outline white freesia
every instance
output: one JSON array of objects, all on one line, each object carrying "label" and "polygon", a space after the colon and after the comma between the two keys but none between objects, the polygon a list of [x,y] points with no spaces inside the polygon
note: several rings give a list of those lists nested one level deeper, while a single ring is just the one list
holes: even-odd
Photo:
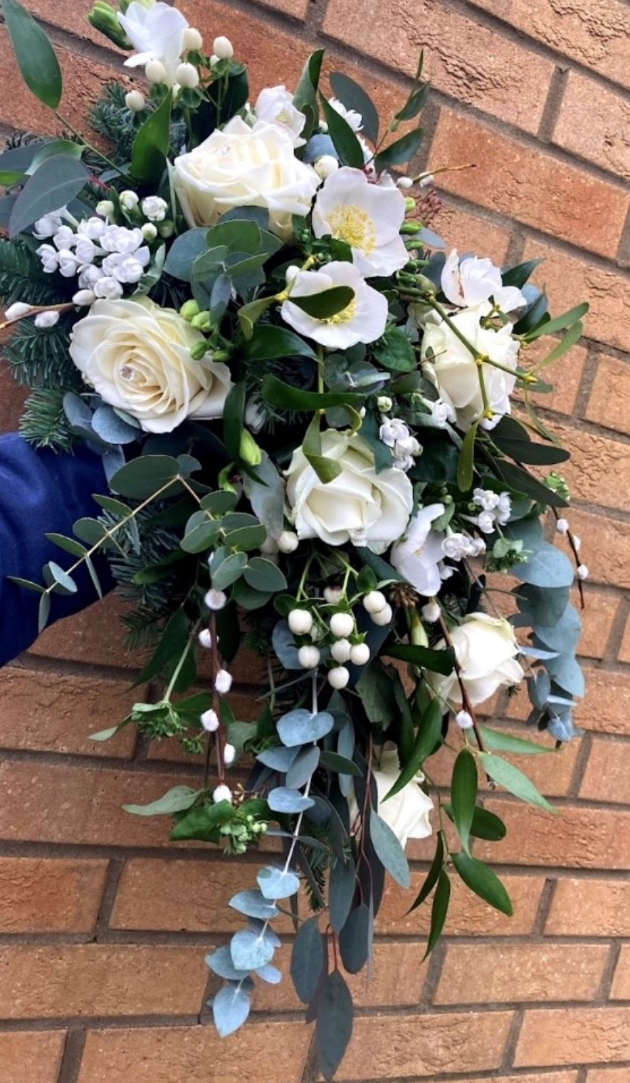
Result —
[{"label": "white freesia", "polygon": [[[519,344],[512,336],[513,325],[508,323],[498,328],[482,326],[481,322],[491,311],[491,305],[486,302],[475,307],[463,310],[450,317],[450,321],[478,354],[490,358],[479,367],[471,351],[440,316],[426,321],[422,343],[422,353],[426,374],[434,380],[442,399],[455,410],[458,427],[466,432],[476,420],[482,419],[483,428],[493,428],[503,415],[510,413],[510,395],[516,383],[516,376],[509,370],[516,370]],[[479,374],[484,380],[491,416],[486,418]]]},{"label": "white freesia", "polygon": [[[523,671],[516,658],[519,648],[512,626],[504,618],[494,618],[477,611],[465,617],[461,624],[450,632],[450,637],[460,669],[460,676],[466,690],[470,704],[475,706],[487,700],[500,688],[518,685],[523,677]],[[453,672],[447,676],[427,672],[427,679],[437,696],[455,712],[459,711],[463,705],[462,696],[457,674]],[[443,640],[437,648],[446,646]]]},{"label": "white freesia", "polygon": [[457,250],[453,249],[444,265],[441,276],[442,292],[452,304],[464,307],[475,306],[492,298],[495,304],[505,312],[511,312],[525,305],[528,301],[517,287],[503,286],[500,269],[489,259],[482,259],[472,256],[466,256],[460,261]]},{"label": "white freesia", "polygon": [[300,136],[306,122],[306,116],[293,105],[293,96],[284,85],[274,87],[262,89],[255,103],[254,109],[257,119],[280,127],[290,134],[294,148],[304,146],[307,141]]},{"label": "white freesia", "polygon": [[259,206],[269,209],[271,229],[285,240],[292,232],[292,215],[304,216],[308,213],[320,181],[313,169],[296,158],[290,133],[278,125],[257,121],[252,128],[237,115],[221,131],[216,130],[203,142],[190,152],[174,159],[174,185],[189,226],[214,224],[221,214],[237,206]]},{"label": "white freesia", "polygon": [[[283,319],[301,334],[331,349],[347,349],[358,343],[371,343],[383,335],[387,325],[388,305],[386,298],[367,284],[355,265],[340,261],[326,264],[320,271],[299,271],[293,277],[291,283],[291,295],[282,305],[281,313]],[[291,298],[313,296],[333,288],[344,286],[351,287],[355,296],[346,307],[331,317],[319,319],[304,312]]]},{"label": "white freesia", "polygon": [[287,496],[295,529],[300,539],[318,537],[327,544],[337,546],[349,542],[366,547],[379,554],[404,533],[413,504],[413,486],[403,471],[389,469],[376,473],[373,453],[362,437],[330,429],[323,433],[321,440],[323,456],[338,463],[342,470],[336,478],[326,484],[322,482],[300,448],[295,449],[287,475]]},{"label": "white freesia", "polygon": [[118,19],[132,45],[137,52],[125,61],[125,66],[132,67],[145,66],[152,61],[157,61],[163,65],[165,70],[164,82],[170,86],[174,85],[177,68],[184,50],[183,33],[189,24],[181,12],[160,0],[150,7],[138,2],[131,3],[124,14],[119,13]]},{"label": "white freesia", "polygon": [[312,220],[314,233],[318,237],[329,235],[348,244],[352,250],[354,263],[365,277],[380,275],[390,276],[407,264],[408,254],[400,234],[405,215],[405,200],[398,188],[380,187],[370,183],[362,170],[343,166],[328,177],[316,198]]},{"label": "white freesia", "polygon": [[[386,746],[381,750],[379,766],[373,766],[371,773],[376,783],[378,799],[378,815],[387,823],[398,839],[402,847],[406,847],[408,839],[421,839],[430,836],[432,832],[429,816],[434,807],[431,798],[421,789],[420,784],[424,779],[424,775],[419,771],[412,780],[391,797],[386,799],[386,795],[400,776],[401,770],[397,749]],[[359,809],[354,792],[352,789],[348,799],[351,830],[356,830],[359,825]]]},{"label": "white freesia", "polygon": [[138,419],[143,430],[156,433],[172,431],[188,417],[207,419],[221,416],[226,396],[231,386],[229,370],[222,363],[192,361],[190,349],[204,337],[173,309],[162,308],[147,298],[142,297],[133,300],[97,300],[86,317],[75,324],[71,336],[70,355],[87,382],[100,394],[105,402],[125,411]]},{"label": "white freesia", "polygon": [[443,504],[437,503],[419,509],[409,524],[403,538],[392,547],[390,561],[393,567],[404,576],[413,587],[422,595],[432,597],[440,591],[441,583],[440,564],[444,556],[442,548],[443,536],[432,529],[433,522],[444,514],[445,508]]}]

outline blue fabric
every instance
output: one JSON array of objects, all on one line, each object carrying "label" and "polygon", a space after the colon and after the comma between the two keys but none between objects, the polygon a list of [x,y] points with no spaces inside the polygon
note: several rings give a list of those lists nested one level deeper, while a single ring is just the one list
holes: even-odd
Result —
[{"label": "blue fabric", "polygon": [[[44,536],[47,531],[71,536],[73,523],[80,517],[97,515],[100,510],[92,498],[92,493],[108,493],[108,488],[100,457],[83,447],[73,455],[57,454],[48,450],[37,451],[17,434],[0,436],[0,666],[4,664],[29,647],[37,637],[38,594],[12,583],[5,577],[14,575],[42,583],[42,566],[52,559],[65,568],[75,560]],[[70,596],[53,595],[49,623],[79,611],[98,598],[87,572],[83,567],[75,576],[78,592]],[[103,590],[110,590],[114,584],[103,559],[97,566]]]}]

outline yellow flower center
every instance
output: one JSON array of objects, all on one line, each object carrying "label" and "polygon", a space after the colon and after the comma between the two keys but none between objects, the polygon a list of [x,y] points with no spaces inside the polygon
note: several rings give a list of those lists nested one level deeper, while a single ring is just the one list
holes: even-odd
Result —
[{"label": "yellow flower center", "polygon": [[328,219],[333,237],[345,242],[354,248],[360,249],[366,256],[370,256],[374,251],[377,243],[377,233],[373,219],[364,209],[357,205],[347,204],[349,205],[341,205],[328,215]]},{"label": "yellow flower center", "polygon": [[356,296],[346,307],[333,315],[320,321],[329,325],[334,325],[343,324],[351,321],[355,317],[357,306]]}]

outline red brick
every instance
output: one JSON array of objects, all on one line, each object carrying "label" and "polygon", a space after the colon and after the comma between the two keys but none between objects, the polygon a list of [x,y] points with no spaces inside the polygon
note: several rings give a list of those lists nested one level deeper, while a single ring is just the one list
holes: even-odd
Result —
[{"label": "red brick", "polygon": [[497,135],[496,131],[449,109],[442,109],[431,152],[431,167],[449,164],[475,163],[477,168],[441,174],[440,186],[477,204],[505,214],[525,224],[603,255],[615,256],[630,201],[628,194],[619,187],[594,177],[571,165],[562,164],[539,148],[535,149],[513,138]]},{"label": "red brick", "polygon": [[589,668],[586,672],[588,686],[586,697],[578,708],[577,717],[580,726],[596,732],[630,735],[630,672],[618,672],[595,668]]},{"label": "red brick", "polygon": [[133,1015],[196,1014],[200,1009],[208,975],[203,949],[198,946],[152,945],[89,945],[28,946],[0,947],[0,1016],[6,1019]]},{"label": "red brick", "polygon": [[630,149],[622,134],[630,119],[630,106],[625,98],[577,72],[569,72],[558,118],[553,135],[553,141],[568,151],[593,162],[597,165],[619,177],[630,178]]},{"label": "red brick", "polygon": [[[535,272],[534,279],[538,285],[545,287],[549,295],[551,312],[556,315],[586,300],[590,303],[589,313],[585,319],[587,337],[630,352],[630,292],[628,288],[629,276],[613,267],[609,268],[591,264],[587,260],[560,252],[536,240],[528,240],[523,255],[523,259],[544,258],[545,262]],[[567,183],[565,201],[571,188]]]},{"label": "red brick", "polygon": [[136,737],[135,726],[129,726],[106,742],[91,741],[89,735],[121,722],[138,697],[138,689],[132,690],[128,683],[91,677],[57,674],[51,679],[51,673],[13,667],[0,671],[0,695],[2,703],[2,727],[0,733],[0,745],[5,748],[40,750],[87,755],[129,758],[133,753]]},{"label": "red brick", "polygon": [[[445,932],[448,936],[508,936],[525,935],[533,931],[543,888],[545,882],[544,877],[509,875],[501,877],[513,903],[514,915],[510,918],[498,912],[469,891],[455,876],[452,881],[452,892]],[[407,892],[390,882],[385,894],[382,907],[377,919],[377,933],[421,937],[427,935],[430,924],[431,903],[422,905],[411,913],[407,913],[425,878],[426,872],[413,874],[412,888]]]},{"label": "red brick", "polygon": [[490,219],[460,209],[450,202],[447,196],[438,216],[431,226],[446,243],[446,250],[456,247],[461,254],[472,251],[485,255],[499,265],[506,261],[510,239],[510,231]]},{"label": "red brick", "polygon": [[626,624],[620,646],[618,655],[619,661],[627,663],[630,662],[630,619]]},{"label": "red brick", "polygon": [[434,1002],[443,1005],[476,1003],[480,1004],[531,1001],[588,1001],[596,996],[609,953],[608,945],[572,945],[544,943],[544,944],[493,945],[490,951],[487,945],[449,945]]},{"label": "red brick", "polygon": [[0,767],[0,837],[5,839],[117,846],[158,846],[167,844],[171,825],[170,817],[141,817],[125,812],[121,806],[130,803],[144,804],[161,796],[173,785],[191,783],[190,779],[175,775],[138,773],[78,767],[14,762],[5,762]]},{"label": "red brick", "polygon": [[7,369],[4,359],[2,357],[2,370],[0,374],[0,432],[3,433],[16,431],[23,411],[23,406],[28,393],[28,389],[18,384]]},{"label": "red brick", "polygon": [[620,1068],[605,1069],[595,1069],[588,1072],[586,1083],[627,1083],[628,1075],[628,1066]]},{"label": "red brick", "polygon": [[65,1031],[21,1031],[0,1034],[0,1063],[7,1083],[48,1083],[56,1083],[61,1062],[66,1035]]},{"label": "red brick", "polygon": [[[52,9],[47,0],[28,0],[27,8],[35,17],[62,29],[69,31],[76,37],[89,39],[109,49],[116,50],[115,46],[103,35],[90,26],[86,17],[93,6],[91,0],[58,0]],[[121,62],[127,54],[120,52]]]},{"label": "red brick", "polygon": [[57,859],[17,857],[0,857],[0,929],[1,933],[56,932],[79,933],[91,931],[94,927],[101,902],[107,869],[107,862],[99,860]]},{"label": "red brick", "polygon": [[[354,0],[334,0],[328,5],[324,32],[408,75],[415,75],[419,52],[424,48],[426,57],[426,73],[436,88],[467,105],[471,105],[534,133],[538,128],[552,72],[551,63],[471,19],[430,0],[363,0],[360,19]],[[453,164],[448,159],[442,164]]]},{"label": "red brick", "polygon": [[[587,358],[586,346],[578,345],[570,349],[561,359],[541,371],[542,378],[553,385],[554,390],[549,393],[532,396],[533,405],[540,410],[550,410],[569,415],[574,412]],[[539,364],[555,349],[559,340],[556,336],[542,337],[520,351],[519,356],[528,367]],[[514,402],[521,402],[521,395],[514,395]]]},{"label": "red brick", "polygon": [[[580,656],[601,659],[606,652],[613,626],[618,612],[620,599],[618,595],[611,595],[595,590],[587,584],[585,609],[580,611],[583,624],[583,630],[578,649]],[[579,607],[579,601],[577,597],[574,602]]]},{"label": "red brick", "polygon": [[131,608],[118,594],[110,594],[102,601],[97,601],[79,614],[67,618],[46,629],[30,649],[31,655],[134,669],[141,669],[145,655],[143,651],[131,651],[125,647],[126,629],[121,620],[122,616]]},{"label": "red brick", "polygon": [[516,1052],[514,1063],[516,1067],[553,1066],[626,1061],[628,1056],[628,1035],[630,1024],[630,1008],[612,1007],[537,1009],[526,1012]]},{"label": "red brick", "polygon": [[624,481],[630,478],[630,444],[590,431],[580,430],[556,423],[553,432],[571,452],[571,459],[562,465],[561,471],[574,495],[581,501],[624,511],[630,510],[630,496]]},{"label": "red brick", "polygon": [[441,1073],[477,1072],[499,1068],[513,1013],[500,1011],[480,1014],[460,1013],[408,1015],[400,1014],[384,1017],[361,1018],[356,1020],[350,1048],[337,1074],[338,1081],[370,1078],[382,1080],[432,1077]]},{"label": "red brick", "polygon": [[586,770],[580,789],[580,797],[591,800],[615,803],[630,804],[630,741],[595,741],[592,746]]},{"label": "red brick", "polygon": [[311,1030],[302,1023],[252,1023],[227,1040],[220,1038],[213,1026],[203,1026],[101,1030],[91,1030],[88,1034],[77,1083],[208,1083],[209,1073],[222,1083],[259,1083],[263,1080],[280,1080],[284,1083],[300,1083],[311,1039]]},{"label": "red brick", "polygon": [[621,950],[615,971],[610,994],[610,1000],[630,1000],[630,952],[628,943],[621,946]]},{"label": "red brick", "polygon": [[570,805],[562,805],[557,816],[517,803],[497,799],[487,804],[490,808],[505,819],[508,827],[507,837],[501,842],[489,844],[481,843],[474,852],[483,859],[499,863],[553,867],[605,869],[626,869],[630,867],[630,812]]},{"label": "red brick", "polygon": [[628,402],[630,398],[630,363],[615,357],[603,355],[599,359],[594,382],[584,416],[589,420],[609,429],[630,435],[630,413],[628,409]]},{"label": "red brick", "polygon": [[545,928],[546,935],[605,937],[630,937],[630,884],[629,880],[577,878],[563,878],[558,881],[553,897],[551,909]]},{"label": "red brick", "polygon": [[[578,1079],[577,1072],[571,1071],[547,1072],[514,1076],[497,1076],[491,1077],[498,1083],[578,1083]],[[488,1077],[472,1079],[468,1078],[457,1080],[457,1083],[487,1083]],[[611,1080],[610,1083],[617,1083]],[[603,1079],[601,1083],[606,1083]],[[625,1079],[622,1083],[626,1083]]]},{"label": "red brick", "polygon": [[625,86],[630,85],[627,61],[627,47],[628,31],[626,5],[618,0],[577,0],[568,4],[559,4],[554,0],[471,0],[475,5],[505,20],[511,28],[516,28],[553,49],[585,65]]},{"label": "red brick", "polygon": [[[589,569],[589,582],[605,584],[623,589],[630,587],[630,523],[605,514],[591,514],[576,506],[570,510],[570,520],[573,531],[581,538],[583,546],[581,554],[587,561]],[[587,582],[586,591],[588,597],[589,586]]]}]

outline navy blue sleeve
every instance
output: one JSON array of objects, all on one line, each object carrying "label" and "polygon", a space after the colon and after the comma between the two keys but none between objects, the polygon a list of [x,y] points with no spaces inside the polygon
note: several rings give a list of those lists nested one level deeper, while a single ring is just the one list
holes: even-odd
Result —
[{"label": "navy blue sleeve", "polygon": [[[108,493],[108,488],[100,457],[85,448],[79,448],[74,455],[58,454],[48,450],[36,450],[17,434],[0,436],[0,665],[4,664],[29,647],[37,637],[37,619],[39,595],[8,580],[7,576],[13,575],[42,583],[42,566],[52,559],[65,568],[75,560],[45,537],[46,531],[72,536],[72,525],[80,517],[97,515],[100,510],[92,497],[92,493]],[[86,569],[82,568],[75,576],[78,592],[70,596],[52,595],[50,623],[79,611],[96,600],[97,596]],[[97,565],[103,592],[112,589],[114,582],[102,557]]]}]

